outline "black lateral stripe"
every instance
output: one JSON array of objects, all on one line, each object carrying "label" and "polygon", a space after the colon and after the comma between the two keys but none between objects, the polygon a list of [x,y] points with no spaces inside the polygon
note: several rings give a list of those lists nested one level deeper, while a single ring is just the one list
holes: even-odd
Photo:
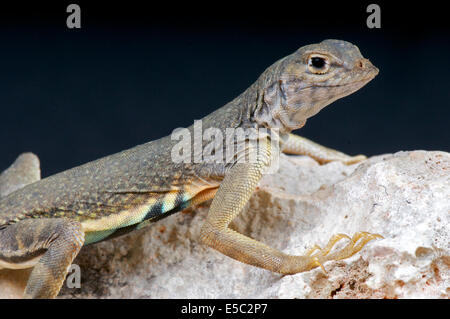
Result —
[{"label": "black lateral stripe", "polygon": [[143,221],[154,218],[162,214],[163,213],[164,195],[157,200],[157,201],[150,209],[147,213],[143,220]]},{"label": "black lateral stripe", "polygon": [[[189,206],[189,201],[184,201],[184,197],[185,191],[180,191],[177,195],[174,205],[173,209],[163,213],[164,196],[160,197],[155,204],[154,204],[146,215],[143,221],[150,219],[155,222],[179,211]],[[136,223],[138,224],[131,225],[115,230],[116,231],[105,238],[99,241],[99,242],[107,240],[114,238],[119,237],[135,230],[141,223]]]},{"label": "black lateral stripe", "polygon": [[176,199],[175,200],[174,208],[168,211],[163,214],[158,215],[152,218],[152,222],[155,222],[166,217],[178,212],[190,206],[190,201],[185,201],[184,198],[185,193],[184,191],[180,191],[177,195]]},{"label": "black lateral stripe", "polygon": [[185,193],[182,189],[181,191],[179,191],[175,200],[174,207],[174,209],[177,209],[181,210],[185,208],[184,206],[187,204],[184,200],[184,197]]},{"label": "black lateral stripe", "polygon": [[136,225],[130,225],[122,228],[116,229],[113,233],[108,236],[97,242],[94,243],[96,243],[111,239],[119,237],[135,230],[139,224],[134,224]]}]

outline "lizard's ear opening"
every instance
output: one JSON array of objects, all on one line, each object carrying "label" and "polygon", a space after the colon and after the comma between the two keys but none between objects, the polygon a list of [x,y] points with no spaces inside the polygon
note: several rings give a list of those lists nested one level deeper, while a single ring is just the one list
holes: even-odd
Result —
[{"label": "lizard's ear opening", "polygon": [[328,57],[317,53],[312,53],[314,54],[310,54],[307,60],[308,69],[310,73],[317,74],[322,74],[327,73],[330,67],[330,61]]}]

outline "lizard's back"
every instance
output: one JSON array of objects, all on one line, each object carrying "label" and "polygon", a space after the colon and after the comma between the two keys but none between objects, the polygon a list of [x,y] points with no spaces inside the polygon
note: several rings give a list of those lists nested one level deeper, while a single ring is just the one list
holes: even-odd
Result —
[{"label": "lizard's back", "polygon": [[[175,163],[171,157],[171,149],[178,141],[172,141],[170,135],[159,139],[85,164],[51,176],[26,186],[0,199],[0,229],[24,219],[33,218],[68,218],[80,221],[86,233],[92,233],[93,239],[87,238],[86,243],[94,242],[104,238],[115,230],[135,225],[147,221],[161,218],[189,206],[197,194],[209,189],[217,189],[223,177],[225,169],[224,164],[215,164]],[[218,119],[224,122],[222,126],[237,126],[240,122],[240,114],[231,105],[218,110],[203,119],[204,128],[209,126],[210,122],[221,128]],[[187,129],[192,133],[193,127]]]}]

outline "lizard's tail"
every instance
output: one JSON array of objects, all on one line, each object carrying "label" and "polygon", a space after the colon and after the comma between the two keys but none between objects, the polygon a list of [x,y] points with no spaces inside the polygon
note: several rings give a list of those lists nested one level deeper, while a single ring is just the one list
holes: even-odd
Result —
[{"label": "lizard's tail", "polygon": [[5,196],[25,186],[41,179],[40,164],[39,158],[35,154],[27,152],[29,153],[22,153],[15,161],[12,165],[0,174],[0,198]]}]

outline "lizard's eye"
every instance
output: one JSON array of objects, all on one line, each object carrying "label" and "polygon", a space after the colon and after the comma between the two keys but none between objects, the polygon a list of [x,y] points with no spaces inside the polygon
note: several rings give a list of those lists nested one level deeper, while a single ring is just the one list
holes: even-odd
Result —
[{"label": "lizard's eye", "polygon": [[327,57],[325,56],[320,55],[316,54],[313,54],[309,56],[308,61],[308,68],[311,73],[318,74],[323,74],[327,72],[329,68],[329,61]]}]

